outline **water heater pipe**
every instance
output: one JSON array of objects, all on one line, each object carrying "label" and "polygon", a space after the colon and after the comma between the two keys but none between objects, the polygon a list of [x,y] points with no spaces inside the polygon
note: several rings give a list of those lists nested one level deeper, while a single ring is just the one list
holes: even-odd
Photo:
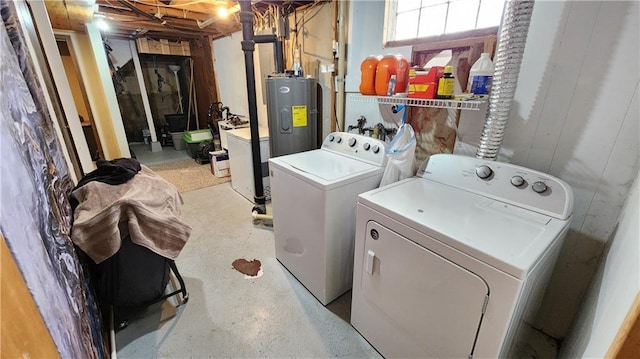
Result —
[{"label": "water heater pipe", "polygon": [[262,208],[265,207],[266,200],[263,187],[261,165],[261,154],[259,140],[256,93],[255,80],[255,72],[253,55],[255,47],[253,24],[254,16],[251,10],[251,0],[240,0],[240,21],[242,24],[243,39],[241,43],[242,49],[244,53],[247,91],[250,129],[254,185],[254,203]]},{"label": "water heater pipe", "polygon": [[255,43],[273,43],[275,61],[276,73],[284,73],[283,47],[282,41],[274,34],[270,35],[254,35],[254,39]]},{"label": "water heater pipe", "polygon": [[253,219],[266,220],[273,220],[273,215],[261,214],[260,215],[257,211],[253,211],[252,214]]},{"label": "water heater pipe", "polygon": [[346,48],[346,34],[345,30],[346,22],[346,7],[347,1],[338,1],[338,17],[337,21],[338,31],[337,37],[338,47],[338,59],[337,87],[338,93],[336,97],[336,113],[338,125],[338,130],[343,130],[345,122],[345,82],[346,58],[345,54]]},{"label": "water heater pipe", "polygon": [[494,59],[495,67],[491,92],[489,99],[489,106],[476,157],[495,161],[504,137],[506,125],[509,118],[511,108],[514,97],[534,4],[535,0],[507,0],[503,12],[502,23],[500,27],[496,52]]}]

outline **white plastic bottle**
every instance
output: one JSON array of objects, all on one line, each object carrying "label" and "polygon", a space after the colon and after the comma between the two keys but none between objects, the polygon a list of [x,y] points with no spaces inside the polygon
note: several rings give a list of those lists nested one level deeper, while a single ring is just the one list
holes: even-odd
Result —
[{"label": "white plastic bottle", "polygon": [[293,66],[294,76],[297,77],[302,77],[303,75],[300,59],[300,50],[299,46],[295,48],[294,53],[294,59]]},{"label": "white plastic bottle", "polygon": [[479,95],[488,95],[491,89],[493,73],[494,73],[494,66],[490,58],[489,53],[482,53],[480,57],[473,65],[470,70],[469,78],[467,88],[467,92]]}]

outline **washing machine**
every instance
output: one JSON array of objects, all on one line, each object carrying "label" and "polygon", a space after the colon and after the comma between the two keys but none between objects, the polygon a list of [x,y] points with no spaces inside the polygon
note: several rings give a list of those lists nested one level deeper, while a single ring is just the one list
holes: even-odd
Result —
[{"label": "washing machine", "polygon": [[513,357],[513,348],[526,322],[530,322],[539,306],[571,219],[573,207],[573,192],[565,182],[544,173],[510,164],[454,155],[443,154],[431,156],[425,169],[415,177],[361,194],[358,198],[351,323],[384,357],[423,358],[484,358]]},{"label": "washing machine", "polygon": [[386,163],[385,142],[369,137],[341,132],[327,135],[320,149],[282,156],[269,159],[272,208],[276,257],[324,306],[351,288],[353,274],[354,242],[357,194],[379,187]]}]

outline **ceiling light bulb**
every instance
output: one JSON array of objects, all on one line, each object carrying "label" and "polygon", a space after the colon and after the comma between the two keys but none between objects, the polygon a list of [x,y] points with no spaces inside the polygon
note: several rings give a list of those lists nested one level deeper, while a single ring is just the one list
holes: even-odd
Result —
[{"label": "ceiling light bulb", "polygon": [[102,18],[99,18],[95,20],[95,24],[100,30],[104,31],[109,30],[110,27],[108,23]]},{"label": "ceiling light bulb", "polygon": [[222,18],[226,18],[229,14],[228,9],[224,7],[219,7],[217,10],[217,15]]}]

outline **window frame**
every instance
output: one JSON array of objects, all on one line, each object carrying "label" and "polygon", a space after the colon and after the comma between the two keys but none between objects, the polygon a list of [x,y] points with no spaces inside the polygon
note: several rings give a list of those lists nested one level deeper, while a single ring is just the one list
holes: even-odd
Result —
[{"label": "window frame", "polygon": [[391,16],[391,14],[397,12],[397,0],[385,0],[385,14],[383,32],[383,48],[410,46],[427,43],[440,42],[447,42],[457,40],[483,37],[497,34],[499,26],[477,29],[454,33],[399,40],[390,40],[391,36],[395,33],[396,23],[397,16]]}]

